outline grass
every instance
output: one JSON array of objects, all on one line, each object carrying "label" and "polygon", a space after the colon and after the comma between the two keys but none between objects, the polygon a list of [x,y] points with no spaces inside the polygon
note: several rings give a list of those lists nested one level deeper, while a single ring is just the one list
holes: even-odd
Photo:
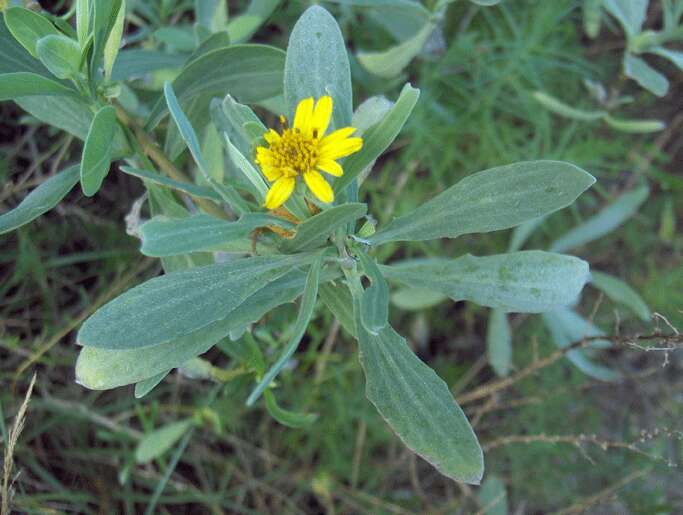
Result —
[{"label": "grass", "polygon": [[[405,449],[365,399],[363,375],[355,355],[356,344],[321,308],[296,358],[296,373],[282,373],[275,395],[283,406],[320,415],[309,430],[291,430],[275,423],[262,408],[246,409],[243,403],[252,385],[243,378],[221,385],[172,373],[143,400],[134,399],[131,388],[92,393],[73,383],[76,348],[72,328],[101,301],[159,271],[158,265],[136,253],[137,241],[123,233],[124,216],[142,191],[139,184],[122,174],[111,174],[95,200],[72,193],[57,210],[0,241],[1,393],[3,443],[35,369],[39,375],[14,456],[14,509],[27,513],[138,513],[155,500],[158,513],[475,513],[479,508],[476,489],[451,483]],[[523,1],[482,10],[460,1],[450,8],[443,25],[444,47],[412,64],[408,77],[423,93],[410,124],[362,187],[374,215],[382,222],[410,210],[469,173],[513,161],[543,158],[569,160],[598,176],[598,185],[575,206],[554,215],[532,236],[528,248],[540,248],[643,179],[649,182],[653,193],[636,217],[608,236],[577,251],[596,268],[624,278],[677,327],[683,327],[683,276],[680,272],[682,237],[666,225],[681,218],[679,169],[681,142],[676,130],[653,136],[623,135],[601,126],[558,119],[535,104],[530,92],[540,88],[568,101],[585,98],[581,81],[590,77],[607,81],[617,73],[615,53],[595,50],[620,37],[606,30],[597,42],[586,41],[580,30],[580,1]],[[516,435],[575,436],[571,443],[506,443],[486,453],[487,471],[504,479],[511,508],[534,514],[588,507],[596,513],[676,513],[683,509],[677,464],[680,460],[680,353],[673,352],[664,368],[662,354],[617,349],[606,356],[607,363],[628,375],[619,384],[596,384],[561,359],[483,405],[465,406],[483,444]],[[392,312],[393,323],[458,394],[494,379],[484,360],[487,310],[472,305],[444,303],[426,312]],[[38,183],[57,161],[75,159],[79,146],[24,119],[12,105],[2,104],[0,173],[9,181],[0,193],[4,206],[14,205],[25,193],[23,185]],[[382,247],[380,254],[385,261],[404,256],[504,253],[510,236],[508,231],[457,239]],[[188,442],[149,464],[136,464],[133,451],[145,432],[195,414],[201,422]],[[537,316],[514,316],[514,364],[518,370],[554,349]],[[657,103],[627,83],[619,86],[636,97],[631,114],[649,113],[673,122],[681,75],[670,74],[673,92]],[[354,48],[381,48],[391,41],[368,21],[357,22],[348,12],[339,18]],[[254,334],[268,356],[272,356],[295,313],[291,306],[276,311]],[[614,327],[616,306],[588,287],[578,309],[608,331]],[[281,10],[258,38],[281,46],[301,6],[294,3]],[[381,92],[394,96],[398,85],[373,83],[359,74],[358,99]],[[620,329],[628,334],[650,330],[619,308]],[[588,444],[579,435],[594,435],[603,442],[633,443],[639,451]],[[230,367],[229,357],[217,347],[204,356],[217,366]]]}]

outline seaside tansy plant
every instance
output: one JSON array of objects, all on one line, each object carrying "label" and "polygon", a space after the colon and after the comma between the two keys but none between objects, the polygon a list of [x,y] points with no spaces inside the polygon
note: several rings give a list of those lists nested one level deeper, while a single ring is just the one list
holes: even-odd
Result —
[{"label": "seaside tansy plant", "polygon": [[[362,102],[354,114],[350,68],[344,40],[335,19],[321,6],[306,9],[291,33],[287,51],[264,45],[239,44],[250,36],[227,24],[228,39],[217,22],[198,27],[198,49],[179,63],[175,80],[166,83],[156,103],[143,109],[120,90],[156,61],[119,50],[126,2],[78,0],[75,33],[65,33],[45,15],[18,7],[7,8],[0,29],[0,100],[12,99],[35,117],[84,141],[82,159],[36,188],[17,208],[0,216],[0,233],[27,223],[54,206],[79,182],[85,195],[96,195],[114,160],[121,161],[119,171],[144,180],[151,218],[139,227],[142,254],[160,258],[165,273],[136,286],[98,309],[81,327],[76,340],[82,348],[76,366],[76,380],[86,388],[104,390],[134,383],[136,396],[143,397],[176,367],[191,371],[191,376],[218,379],[211,364],[198,358],[218,343],[253,380],[253,390],[245,401],[250,407],[263,399],[266,409],[282,424],[300,428],[315,423],[314,415],[285,410],[277,404],[275,379],[297,349],[320,301],[357,341],[369,399],[403,443],[451,479],[477,485],[484,474],[484,458],[476,436],[445,382],[417,356],[389,322],[390,286],[433,292],[457,301],[466,300],[501,312],[539,313],[555,311],[574,303],[588,278],[588,264],[576,257],[545,251],[520,251],[491,256],[462,255],[377,263],[376,247],[507,229],[529,222],[568,206],[595,181],[591,175],[571,164],[553,161],[522,162],[475,173],[377,229],[370,215],[374,207],[360,201],[359,188],[374,164],[401,131],[418,100],[419,91],[407,83],[395,100]],[[250,330],[277,307],[294,302],[299,306],[279,356],[265,357]],[[182,175],[172,163],[186,148],[192,157],[197,179]],[[281,130],[269,129],[250,107],[258,105],[281,117]],[[167,133],[164,151],[148,140],[165,129]],[[224,146],[218,164],[206,141]]]}]

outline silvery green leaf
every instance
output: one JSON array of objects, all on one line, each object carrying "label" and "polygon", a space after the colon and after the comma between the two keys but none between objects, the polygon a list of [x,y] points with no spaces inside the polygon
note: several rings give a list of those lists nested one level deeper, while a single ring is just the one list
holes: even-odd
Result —
[{"label": "silvery green leaf", "polygon": [[625,282],[618,278],[611,275],[596,271],[592,271],[591,276],[591,284],[602,291],[613,301],[629,308],[642,320],[646,322],[650,321],[651,317],[651,313],[647,305],[636,291]]},{"label": "silvery green leaf", "polygon": [[642,59],[629,53],[625,53],[623,63],[624,74],[633,79],[642,87],[654,94],[660,97],[666,95],[669,87],[669,82],[665,76],[653,68]]},{"label": "silvery green leaf", "polygon": [[671,50],[664,47],[658,46],[648,49],[648,52],[658,55],[667,59],[671,62],[677,67],[681,70],[683,70],[683,51]]},{"label": "silvery green leaf", "polygon": [[119,7],[110,32],[107,38],[103,52],[103,60],[104,74],[106,79],[111,78],[113,66],[117,58],[122,38],[126,15],[126,0],[121,0]]},{"label": "silvery green leaf", "polygon": [[142,77],[155,71],[168,69],[171,70],[179,68],[187,61],[187,54],[168,53],[159,51],[138,49],[125,49],[120,51],[113,65],[111,76],[112,81],[119,81],[130,80]]},{"label": "silvery green leaf", "polygon": [[59,82],[53,80],[44,76],[29,72],[0,73],[0,101],[11,100],[17,98],[28,96],[78,96],[77,92],[73,89]]},{"label": "silvery green leaf", "polygon": [[315,5],[306,10],[296,23],[291,33],[287,50],[284,79],[284,94],[288,109],[290,119],[292,119],[297,105],[301,100],[309,97],[318,98],[329,94],[333,99],[334,103],[331,128],[339,128],[351,125],[353,107],[350,69],[345,42],[336,21],[326,9]]},{"label": "silvery green leaf", "polygon": [[[559,348],[563,348],[586,337],[603,336],[603,332],[589,321],[569,309],[563,309],[542,314],[543,319],[551,334],[554,342]],[[612,346],[608,340],[599,339],[591,342],[590,348],[575,349],[567,353],[567,357],[577,368],[590,377],[603,381],[613,381],[622,376],[617,372],[593,362],[589,357],[593,348],[606,348]]]},{"label": "silvery green leaf", "polygon": [[539,251],[521,251],[512,253],[481,257],[472,256],[468,254],[456,259],[437,258],[408,260],[380,268],[387,279],[413,287],[426,288],[443,293],[455,301],[466,300],[505,311],[536,313],[551,310],[574,303],[589,277],[589,268],[586,262],[576,257]]},{"label": "silvery green leaf", "polygon": [[374,96],[367,99],[357,107],[353,114],[351,125],[356,129],[355,135],[361,136],[371,127],[380,122],[394,105],[394,102],[389,101],[385,96]]},{"label": "silvery green leaf", "polygon": [[545,220],[546,216],[542,216],[523,223],[514,228],[508,247],[508,252],[514,252],[520,250],[524,245],[528,239],[534,232]]},{"label": "silvery green leaf", "polygon": [[361,250],[357,254],[362,267],[364,275],[371,281],[371,285],[364,290],[359,300],[359,311],[360,320],[365,330],[376,336],[388,323],[389,287],[375,260],[371,258]]},{"label": "silvery green leaf", "polygon": [[507,494],[504,482],[496,476],[487,476],[483,483],[481,488],[478,493],[479,504],[482,506],[481,515],[508,515],[509,513]]},{"label": "silvery green leaf", "polygon": [[412,59],[418,55],[431,35],[435,28],[434,22],[428,21],[415,35],[399,44],[386,50],[377,52],[359,52],[357,58],[363,67],[373,74],[386,79],[390,79],[399,75],[405,67],[409,65]]},{"label": "silvery green leaf", "polygon": [[542,105],[549,110],[564,117],[577,120],[586,121],[593,121],[603,118],[607,113],[603,110],[587,111],[575,108],[566,104],[544,92],[540,91],[537,91],[533,93],[534,98]]},{"label": "silvery green leaf", "polygon": [[186,419],[186,420],[175,422],[162,427],[146,434],[138,444],[135,451],[135,458],[137,463],[147,463],[162,456],[166,452],[192,427],[193,419]]},{"label": "silvery green leaf", "polygon": [[259,138],[266,132],[266,128],[259,119],[248,106],[238,103],[232,96],[227,95],[222,102],[218,98],[212,101],[210,109],[212,120],[217,129],[225,134],[233,145],[245,156],[252,156],[254,153],[254,138],[257,133]]},{"label": "silvery green leaf", "polygon": [[345,159],[344,166],[344,175],[334,181],[333,187],[335,192],[341,192],[357,178],[359,174],[378,158],[389,146],[399,133],[410,115],[419,97],[419,90],[409,84],[405,84],[396,102],[379,123],[375,124],[363,133],[363,148]]},{"label": "silvery green leaf", "polygon": [[135,177],[186,193],[198,198],[203,198],[219,202],[223,199],[213,190],[191,183],[185,183],[171,179],[151,171],[139,169],[125,165],[120,167],[121,171]]},{"label": "silvery green leaf", "polygon": [[402,41],[415,35],[429,20],[431,13],[422,3],[412,0],[328,0],[335,3],[356,8],[366,17],[386,30],[397,41]]},{"label": "silvery green leaf", "polygon": [[92,3],[93,9],[93,22],[92,26],[93,40],[93,47],[91,55],[90,68],[90,73],[91,79],[94,83],[98,77],[99,68],[103,65],[105,48],[108,39],[116,22],[119,12],[122,6],[122,0],[97,0]]},{"label": "silvery green leaf", "polygon": [[22,46],[14,37],[7,28],[4,16],[0,16],[0,73],[28,72],[38,74],[47,77],[51,76],[49,71]]},{"label": "silvery green leaf", "polygon": [[630,37],[637,35],[641,30],[646,17],[649,0],[603,0],[603,5],[606,10],[620,22],[626,34]]},{"label": "silvery green leaf", "polygon": [[180,367],[189,360],[207,351],[232,331],[239,329],[262,318],[265,313],[287,302],[291,301],[301,294],[304,286],[306,275],[298,270],[293,270],[282,277],[266,285],[225,317],[193,333],[156,346],[122,350],[85,347],[80,352],[76,366],[76,378],[79,383],[87,388],[99,390],[109,389],[141,381],[170,369]]},{"label": "silvery green leaf", "polygon": [[151,279],[131,289],[99,309],[82,325],[77,338],[80,345],[112,349],[127,349],[154,346],[172,341],[202,329],[226,317],[249,298],[269,283],[284,275],[295,266],[303,265],[310,261],[310,257],[298,255],[294,256],[260,256],[242,259],[175,272]]},{"label": "silvery green leaf", "polygon": [[622,132],[639,134],[646,133],[657,132],[666,128],[666,124],[659,120],[648,120],[618,119],[610,116],[605,116],[605,122],[613,128]]},{"label": "silvery green leaf", "polygon": [[507,376],[510,370],[512,362],[512,336],[506,313],[502,310],[498,309],[493,309],[490,314],[487,326],[487,334],[486,338],[487,348],[487,354],[489,363],[497,375],[501,377]]},{"label": "silvery green leaf", "polygon": [[50,21],[42,15],[26,8],[17,6],[7,8],[4,12],[4,21],[9,31],[17,42],[21,44],[33,57],[37,58],[37,44],[40,39],[49,35],[60,35],[60,33]]},{"label": "silvery green leaf", "polygon": [[484,471],[483,454],[476,437],[465,415],[455,401],[446,383],[411,351],[405,340],[389,326],[375,336],[364,329],[357,316],[356,327],[359,345],[359,358],[366,377],[366,395],[392,429],[406,446],[429,462],[443,474],[455,480],[471,484],[479,484]]},{"label": "silvery green leaf", "polygon": [[304,335],[313,314],[317,298],[320,278],[320,273],[322,266],[325,252],[321,251],[311,265],[306,281],[298,314],[294,326],[292,334],[286,346],[278,359],[264,375],[247,399],[246,405],[251,406],[269,386],[290,359],[298,347],[300,342]]},{"label": "silvery green leaf", "polygon": [[80,171],[81,187],[85,196],[93,196],[100,188],[104,179],[109,171],[112,154],[112,146],[117,125],[116,112],[114,106],[104,106],[95,113],[83,149]]},{"label": "silvery green leaf", "polygon": [[596,181],[590,174],[571,164],[557,161],[533,161],[507,165],[472,174],[413,211],[394,220],[369,238],[369,242],[374,245],[392,241],[426,240],[445,237],[454,238],[464,234],[481,233],[510,228],[532,219],[551,213],[569,205],[584,191]]},{"label": "silvery green leaf", "polygon": [[319,296],[325,305],[348,334],[354,337],[356,336],[353,308],[353,300],[349,290],[344,284],[330,282],[325,284],[321,284],[319,290]]},{"label": "silvery green leaf", "polygon": [[296,232],[293,238],[285,243],[283,246],[288,252],[296,252],[306,250],[314,249],[323,245],[331,234],[334,234],[337,229],[364,216],[367,212],[367,208],[366,204],[358,203],[347,203],[338,206],[334,206],[328,209],[324,210],[300,223],[296,228]]},{"label": "silvery green leaf", "polygon": [[91,13],[90,0],[76,0],[76,23],[77,37],[80,45],[84,46],[89,34]]},{"label": "silvery green leaf", "polygon": [[228,20],[227,3],[222,0],[194,0],[196,22],[211,32],[217,32],[225,29]]},{"label": "silvery green leaf", "polygon": [[551,244],[549,250],[556,252],[564,252],[595,240],[609,233],[618,227],[635,214],[640,206],[647,198],[649,194],[648,186],[642,186],[619,196],[616,200],[598,213],[560,237]]},{"label": "silvery green leaf", "polygon": [[4,234],[28,223],[51,209],[60,202],[79,180],[79,166],[72,166],[46,180],[28,194],[18,206],[0,215],[0,234]]},{"label": "silvery green leaf", "polygon": [[259,205],[263,205],[268,191],[268,187],[264,179],[260,173],[237,147],[231,141],[227,135],[224,135],[224,141],[228,156],[231,161],[242,173],[247,180],[253,194]]},{"label": "silvery green leaf", "polygon": [[247,204],[232,186],[223,184],[216,181],[212,178],[209,172],[208,167],[203,157],[200,145],[195,132],[187,117],[181,107],[170,83],[166,82],[164,85],[164,94],[169,110],[174,121],[194,160],[207,183],[223,198],[238,215],[242,215],[250,211]]},{"label": "silvery green leaf", "polygon": [[155,387],[159,385],[168,374],[171,370],[167,370],[149,378],[141,381],[135,384],[134,395],[136,399],[142,398],[152,391]]},{"label": "silvery green leaf", "polygon": [[448,297],[438,292],[425,288],[412,288],[408,287],[399,289],[391,295],[391,302],[397,307],[404,310],[413,311],[428,309],[446,300]]},{"label": "silvery green leaf", "polygon": [[[250,103],[268,99],[282,92],[282,82],[285,54],[280,50],[269,45],[235,45],[213,50],[191,61],[181,72],[172,84],[179,101],[183,105],[198,97],[206,100],[200,107],[198,115],[208,118],[208,106],[211,98],[217,96],[222,98],[228,93],[241,102]],[[148,129],[154,128],[167,112],[167,105],[160,99],[154,107],[147,124]]]},{"label": "silvery green leaf", "polygon": [[259,227],[269,226],[277,226],[290,229],[294,226],[285,220],[271,215],[258,213],[247,213],[236,221],[227,221],[204,214],[199,214],[184,218],[155,217],[141,226],[142,242],[141,252],[146,255],[156,257],[162,257],[197,252],[228,251],[235,251],[247,252],[251,247],[252,243],[249,237],[252,231]]},{"label": "silvery green leaf", "polygon": [[259,28],[272,14],[281,2],[281,0],[251,0],[245,12],[231,19],[227,26],[227,30],[231,40],[235,43],[241,43],[249,40]]},{"label": "silvery green leaf", "polygon": [[588,37],[592,39],[596,38],[600,31],[601,23],[601,11],[603,0],[583,0],[582,8],[583,20],[583,28]]},{"label": "silvery green leaf", "polygon": [[81,51],[80,47],[76,41],[63,35],[48,35],[37,41],[36,48],[36,52],[40,60],[53,75],[60,79],[66,79],[74,77],[78,75],[81,57]]}]

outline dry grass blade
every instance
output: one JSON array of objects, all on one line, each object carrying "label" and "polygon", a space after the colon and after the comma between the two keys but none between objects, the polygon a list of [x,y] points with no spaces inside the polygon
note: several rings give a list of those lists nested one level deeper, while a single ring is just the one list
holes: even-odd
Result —
[{"label": "dry grass blade", "polygon": [[10,478],[12,474],[14,450],[24,427],[26,414],[29,402],[36,379],[36,373],[34,373],[30,383],[23,402],[16,416],[13,426],[9,432],[4,453],[2,492],[1,514],[6,515],[10,513],[10,504],[13,482]]}]

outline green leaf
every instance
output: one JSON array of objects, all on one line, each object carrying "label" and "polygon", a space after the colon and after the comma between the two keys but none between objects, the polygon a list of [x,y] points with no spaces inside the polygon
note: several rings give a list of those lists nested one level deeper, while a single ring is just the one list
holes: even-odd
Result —
[{"label": "green leaf", "polygon": [[268,390],[264,392],[264,396],[267,409],[271,416],[282,425],[293,428],[304,428],[310,426],[317,418],[317,414],[308,414],[293,412],[282,408],[278,405],[272,392]]},{"label": "green leaf", "polygon": [[79,166],[73,166],[49,178],[27,195],[18,206],[0,216],[0,234],[4,234],[28,223],[51,209],[60,202],[79,180]]},{"label": "green leaf", "polygon": [[653,68],[642,59],[629,53],[625,53],[623,63],[624,74],[633,79],[642,87],[654,94],[661,97],[666,95],[669,88],[669,82],[665,76]]},{"label": "green leaf", "polygon": [[622,132],[640,134],[660,131],[666,128],[666,124],[659,120],[646,119],[644,120],[633,120],[617,119],[610,116],[605,116],[605,122],[613,128]]},{"label": "green leaf", "polygon": [[512,336],[505,311],[498,309],[492,309],[487,326],[487,334],[486,338],[488,362],[498,376],[503,377],[507,376],[511,368],[512,352]]},{"label": "green leaf", "polygon": [[349,335],[356,337],[355,324],[353,310],[353,301],[349,289],[342,283],[331,283],[321,284],[319,288],[319,297]]},{"label": "green leaf", "polygon": [[595,215],[566,233],[552,243],[549,250],[553,252],[565,252],[595,240],[611,232],[635,214],[640,206],[647,198],[649,194],[648,186],[642,186],[619,196],[615,201]]},{"label": "green leaf", "polygon": [[543,106],[549,110],[557,114],[570,119],[585,121],[591,121],[598,120],[605,117],[606,113],[604,110],[588,111],[575,108],[566,104],[544,92],[540,91],[535,91],[533,94],[534,98]]},{"label": "green leaf", "polygon": [[146,434],[139,443],[135,451],[135,458],[137,463],[147,463],[155,459],[160,457],[172,447],[193,425],[193,419],[187,419],[185,420],[172,423]]},{"label": "green leaf", "polygon": [[603,0],[583,0],[582,6],[583,26],[585,32],[589,38],[594,39],[598,36],[601,26],[601,11]]},{"label": "green leaf", "polygon": [[97,0],[93,2],[93,26],[92,30],[93,36],[93,50],[91,55],[90,72],[90,76],[93,83],[97,82],[98,74],[100,67],[103,63],[104,57],[105,47],[114,26],[117,20],[119,11],[123,5],[122,0]]},{"label": "green leaf", "polygon": [[51,76],[49,71],[20,44],[9,31],[7,27],[3,16],[0,15],[0,73],[28,72],[38,74],[47,77]]},{"label": "green leaf", "polygon": [[444,301],[448,297],[438,292],[424,288],[402,288],[392,293],[391,300],[394,305],[403,310],[414,311],[422,310],[430,308]]},{"label": "green leaf", "polygon": [[255,389],[250,394],[246,402],[246,406],[251,406],[270,385],[290,359],[298,347],[304,335],[313,314],[317,298],[320,278],[320,273],[322,266],[325,252],[321,251],[311,266],[306,281],[299,311],[294,326],[292,334],[282,353],[278,359],[271,367],[259,382]]},{"label": "green leaf", "polygon": [[536,229],[544,222],[546,217],[542,216],[523,223],[514,228],[508,247],[508,252],[514,252],[521,249]]},{"label": "green leaf", "polygon": [[186,183],[174,180],[148,170],[139,169],[124,165],[120,167],[120,170],[127,174],[170,188],[183,192],[195,197],[208,199],[217,202],[221,201],[222,197],[212,190],[192,183]]},{"label": "green leaf", "polygon": [[334,192],[341,192],[368,166],[376,160],[391,144],[397,136],[410,115],[419,97],[419,90],[409,84],[405,84],[396,102],[379,123],[372,126],[363,134],[363,146],[360,151],[348,157],[344,163],[344,175],[334,181]]},{"label": "green leaf", "polygon": [[671,50],[660,46],[656,46],[658,47],[649,48],[648,52],[655,54],[667,59],[677,67],[683,71],[683,52],[681,51]]},{"label": "green leaf", "polygon": [[348,57],[343,37],[335,19],[321,6],[312,6],[307,9],[297,21],[291,33],[287,50],[284,79],[284,95],[289,111],[289,119],[292,120],[297,104],[303,99],[310,97],[318,98],[329,94],[333,99],[334,104],[331,128],[340,128],[350,125],[353,111],[351,78]]},{"label": "green leaf", "polygon": [[425,240],[444,237],[455,238],[463,234],[488,232],[513,227],[527,221],[558,210],[571,204],[578,196],[596,181],[591,175],[577,167],[568,163],[555,161],[532,161],[497,167],[470,175],[412,212],[396,219],[368,239],[372,245],[393,241]]},{"label": "green leaf", "polygon": [[114,64],[118,55],[124,28],[126,13],[126,0],[121,0],[116,17],[114,21],[110,32],[107,38],[103,52],[103,57],[104,75],[106,80],[110,80]]},{"label": "green leaf", "polygon": [[257,228],[272,225],[290,229],[292,224],[278,217],[266,214],[259,214],[249,213],[242,216],[239,220],[231,222],[215,218],[205,214],[199,214],[185,218],[156,217],[141,226],[142,240],[141,252],[146,255],[156,257],[170,256],[195,252],[230,251],[244,251],[251,248],[250,233]]},{"label": "green leaf", "polygon": [[180,68],[187,61],[187,54],[172,54],[158,51],[137,49],[130,49],[120,51],[113,65],[111,76],[111,81],[123,81],[141,77],[147,74],[160,70]]},{"label": "green leaf", "polygon": [[387,326],[388,322],[389,287],[376,262],[362,251],[358,251],[358,256],[364,271],[364,275],[371,280],[371,284],[362,294],[359,300],[360,316],[360,320],[365,330],[374,335],[376,335]]},{"label": "green leaf", "polygon": [[226,135],[224,139],[225,144],[229,158],[234,166],[242,172],[245,177],[249,182],[254,197],[260,205],[263,205],[268,191],[268,186],[261,175],[251,163],[242,153],[230,140]]},{"label": "green leaf", "polygon": [[311,257],[299,255],[295,256],[273,256],[248,258],[176,272],[152,279],[128,291],[102,307],[84,323],[78,334],[79,345],[114,349],[137,348],[161,344],[190,334],[226,317],[243,302],[270,282],[282,276],[294,266],[306,264]]},{"label": "green leaf", "polygon": [[281,0],[251,0],[245,12],[231,19],[227,26],[227,30],[231,40],[235,43],[241,43],[249,40],[263,23],[268,19],[281,2]]},{"label": "green leaf", "polygon": [[50,35],[42,38],[37,42],[36,51],[40,60],[53,75],[60,79],[66,79],[74,77],[78,74],[80,65],[81,55],[80,47],[77,42],[63,35]]},{"label": "green leaf", "polygon": [[26,96],[78,96],[77,92],[73,89],[49,78],[29,72],[0,73],[0,101],[10,100]]},{"label": "green leaf", "polygon": [[116,110],[113,106],[105,106],[100,109],[93,118],[83,150],[80,172],[82,192],[87,196],[93,196],[100,188],[104,179],[109,171],[111,160],[114,132],[117,125]]},{"label": "green leaf", "polygon": [[443,258],[420,259],[401,262],[390,266],[380,266],[386,278],[413,287],[428,288],[445,294],[455,301],[466,300],[505,311],[536,313],[552,310],[575,302],[589,277],[589,268],[586,262],[576,257],[539,251],[522,251],[513,253],[479,257],[468,254],[454,260]]},{"label": "green leaf", "polygon": [[482,506],[481,515],[508,515],[509,512],[507,494],[504,482],[496,476],[488,476],[478,493],[479,504]]},{"label": "green leaf", "polygon": [[295,252],[305,250],[314,249],[324,245],[330,234],[334,234],[337,229],[364,216],[367,211],[367,205],[359,203],[347,203],[341,205],[332,207],[321,212],[301,222],[296,228],[296,232],[294,238],[286,242],[283,247],[289,252]]},{"label": "green leaf", "polygon": [[374,336],[365,330],[358,319],[356,325],[360,350],[359,358],[366,376],[366,395],[389,425],[409,448],[433,465],[443,474],[455,480],[471,484],[479,484],[484,472],[483,454],[475,435],[465,415],[453,398],[447,385],[409,349],[405,340],[389,326]]},{"label": "green leaf", "polygon": [[641,32],[642,26],[646,18],[648,4],[650,0],[603,0],[603,5],[606,10],[620,22],[625,32],[629,38],[634,36]]},{"label": "green leaf", "polygon": [[[208,119],[208,105],[211,98],[215,96],[223,97],[229,93],[240,102],[253,103],[268,99],[282,92],[282,81],[285,57],[285,53],[276,48],[264,45],[236,45],[225,48],[221,48],[211,51],[192,61],[185,67],[173,82],[173,88],[176,93],[180,103],[184,105],[197,97],[208,98],[199,113]],[[167,112],[167,105],[160,99],[155,106],[148,120],[147,128],[150,129],[157,125]]]},{"label": "green leaf", "polygon": [[80,352],[76,366],[76,378],[79,384],[91,389],[101,390],[113,388],[141,381],[170,369],[179,367],[191,359],[207,351],[228,334],[262,318],[264,314],[283,304],[291,301],[300,295],[304,287],[306,275],[298,270],[293,270],[282,277],[266,285],[225,317],[193,333],[156,346],[124,350],[84,347]]},{"label": "green leaf", "polygon": [[[563,348],[586,337],[602,336],[604,333],[590,322],[569,309],[564,309],[542,314],[544,322],[550,331],[554,342],[559,348]],[[567,357],[577,368],[590,377],[603,381],[612,381],[621,377],[620,373],[593,362],[589,357],[594,349],[587,348],[585,349],[575,349],[567,353]],[[598,348],[610,347],[611,343],[607,340],[596,340],[591,343],[591,347]]]},{"label": "green leaf", "polygon": [[224,133],[243,155],[250,156],[254,154],[253,133],[258,133],[259,138],[265,133],[267,129],[249,107],[236,101],[229,95],[226,96],[222,102],[218,99],[214,99],[211,104],[211,116],[214,124],[218,130]]},{"label": "green leaf", "polygon": [[91,9],[90,0],[76,0],[76,21],[77,37],[81,46],[84,46],[89,34],[90,28]]},{"label": "green leaf", "polygon": [[230,206],[237,214],[241,215],[249,211],[247,204],[233,187],[219,183],[212,178],[202,154],[200,145],[195,132],[187,117],[183,111],[171,86],[167,81],[164,85],[164,95],[166,99],[168,107],[179,131],[205,180]]},{"label": "green leaf", "polygon": [[611,275],[596,271],[592,271],[591,276],[591,284],[602,291],[613,301],[629,308],[643,321],[648,322],[651,320],[651,313],[647,305],[636,291],[625,282],[618,278]]},{"label": "green leaf", "polygon": [[399,75],[410,63],[412,59],[418,55],[431,35],[435,28],[435,23],[429,20],[416,34],[397,45],[386,50],[378,52],[359,52],[357,56],[358,60],[364,68],[373,74],[386,79],[390,79]]},{"label": "green leaf", "polygon": [[60,33],[55,27],[47,18],[40,14],[23,7],[10,7],[4,11],[4,18],[6,26],[17,41],[34,57],[38,58],[37,49],[37,44],[40,39],[49,35],[60,35]]},{"label": "green leaf", "polygon": [[167,370],[156,375],[152,377],[139,382],[135,384],[134,395],[136,399],[141,398],[145,396],[155,388],[168,374],[171,370]]}]

